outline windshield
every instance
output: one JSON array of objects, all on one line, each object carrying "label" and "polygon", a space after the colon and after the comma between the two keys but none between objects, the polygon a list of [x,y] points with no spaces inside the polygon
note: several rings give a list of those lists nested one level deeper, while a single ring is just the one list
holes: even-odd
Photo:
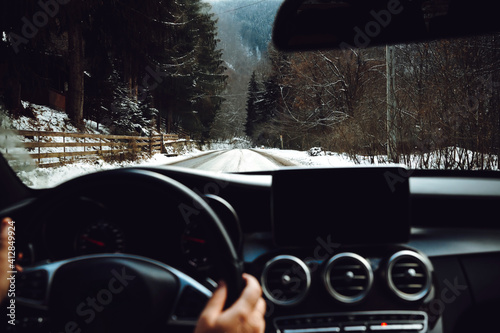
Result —
[{"label": "windshield", "polygon": [[375,48],[289,53],[277,51],[271,43],[272,24],[281,0],[212,0],[73,2],[54,1],[44,2],[2,2],[0,29],[0,151],[24,183],[35,188],[50,187],[82,174],[110,168],[143,165],[168,165],[220,172],[271,170],[291,166],[338,166],[399,164],[410,168],[476,170],[500,170],[500,93],[499,34]]}]

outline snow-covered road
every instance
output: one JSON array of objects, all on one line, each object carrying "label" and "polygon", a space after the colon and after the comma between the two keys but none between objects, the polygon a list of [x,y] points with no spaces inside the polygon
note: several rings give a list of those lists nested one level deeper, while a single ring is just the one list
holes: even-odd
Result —
[{"label": "snow-covered road", "polygon": [[172,165],[208,171],[225,172],[241,172],[250,171],[273,170],[280,168],[283,164],[276,160],[275,160],[270,157],[266,157],[254,151],[246,149],[233,149],[213,152],[171,164]]}]

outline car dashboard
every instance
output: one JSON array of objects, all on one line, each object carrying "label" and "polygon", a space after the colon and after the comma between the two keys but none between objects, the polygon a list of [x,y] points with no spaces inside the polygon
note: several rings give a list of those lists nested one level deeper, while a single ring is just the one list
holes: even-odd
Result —
[{"label": "car dashboard", "polygon": [[[345,332],[490,332],[500,308],[500,232],[497,207],[500,202],[500,176],[494,173],[416,171],[393,167],[306,169],[294,168],[244,174],[217,174],[172,167],[142,168],[167,176],[183,184],[205,199],[220,218],[244,263],[244,270],[260,280],[267,305],[266,331],[284,333]],[[97,186],[74,196],[54,200],[51,189],[32,192],[31,196],[1,212],[0,216],[11,216],[16,222],[18,263],[25,267],[42,262],[48,262],[97,253],[125,253],[147,257],[175,267],[196,279],[213,291],[218,277],[213,269],[202,220],[185,225],[174,205],[152,189],[139,184],[117,184],[112,187]],[[18,318],[19,329],[43,331],[43,313],[30,309]]]}]

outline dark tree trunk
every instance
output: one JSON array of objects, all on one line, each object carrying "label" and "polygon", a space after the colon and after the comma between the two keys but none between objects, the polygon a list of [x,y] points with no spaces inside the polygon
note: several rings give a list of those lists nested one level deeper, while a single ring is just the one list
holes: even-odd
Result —
[{"label": "dark tree trunk", "polygon": [[8,82],[8,87],[6,90],[5,103],[6,109],[14,115],[19,116],[22,108],[21,101],[21,85],[19,79],[16,74],[16,76],[11,78]]},{"label": "dark tree trunk", "polygon": [[162,121],[160,113],[158,112],[156,124],[158,133],[162,133],[161,128],[161,121]]},{"label": "dark tree trunk", "polygon": [[71,18],[68,22],[68,49],[69,71],[69,89],[66,102],[66,109],[69,116],[72,121],[79,130],[83,130],[84,125],[83,122],[84,86],[84,45],[81,24],[76,20]]},{"label": "dark tree trunk", "polygon": [[168,107],[166,122],[166,132],[168,133],[172,133],[173,129],[173,112],[172,107],[170,104]]}]

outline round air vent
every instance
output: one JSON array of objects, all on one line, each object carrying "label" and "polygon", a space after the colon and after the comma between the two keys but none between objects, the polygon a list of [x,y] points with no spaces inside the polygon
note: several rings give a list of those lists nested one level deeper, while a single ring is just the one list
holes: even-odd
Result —
[{"label": "round air vent", "polygon": [[396,253],[391,256],[388,262],[387,269],[387,277],[389,288],[400,298],[407,301],[417,301],[425,297],[430,292],[432,280],[431,274],[432,270],[432,265],[427,258],[415,252],[407,250],[403,250]]},{"label": "round air vent", "polygon": [[337,300],[344,303],[356,303],[362,300],[368,293],[371,288],[373,281],[373,273],[370,264],[362,257],[354,253],[340,253],[329,260],[324,270],[323,279],[326,287],[330,294]]},{"label": "round air vent", "polygon": [[267,298],[276,304],[281,305],[291,305],[300,302],[306,295],[310,286],[311,278],[309,269],[303,261],[293,256],[285,255],[280,255],[267,262],[264,268],[261,278],[261,283],[263,287],[263,292]]}]

